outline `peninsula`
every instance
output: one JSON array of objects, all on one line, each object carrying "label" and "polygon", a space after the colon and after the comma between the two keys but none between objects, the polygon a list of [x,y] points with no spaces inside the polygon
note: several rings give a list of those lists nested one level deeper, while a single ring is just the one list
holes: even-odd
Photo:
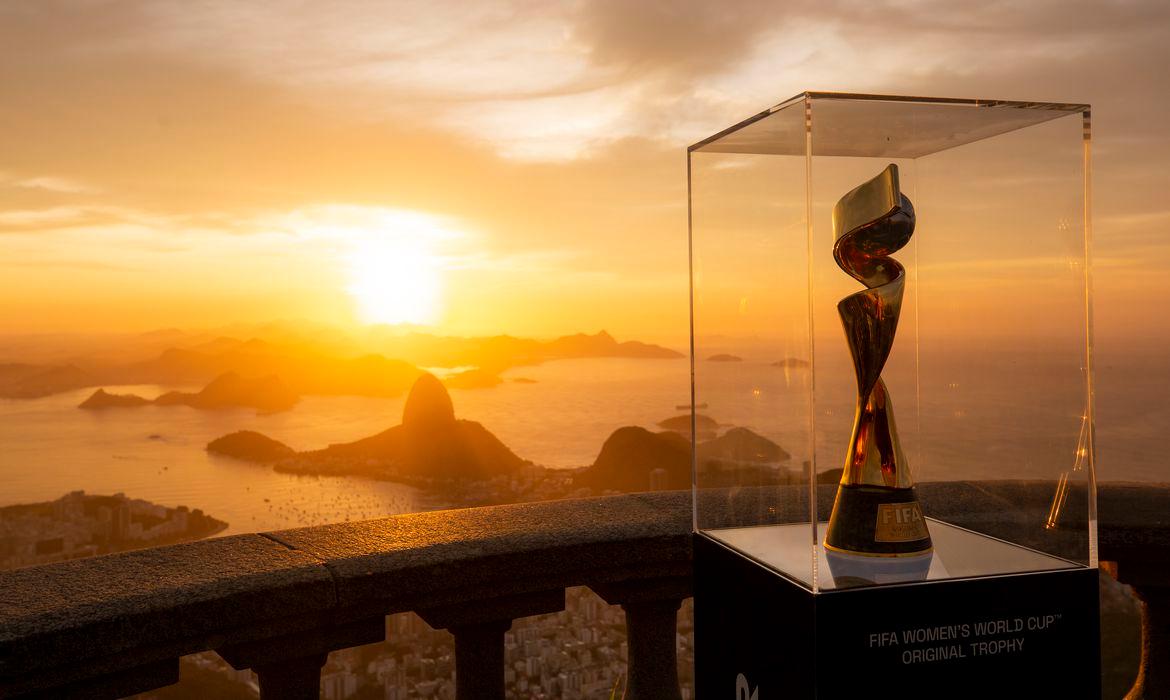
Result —
[{"label": "peninsula", "polygon": [[83,491],[74,491],[54,501],[0,507],[0,541],[5,544],[0,550],[0,569],[37,565],[95,555],[189,541],[209,537],[226,529],[228,524],[204,513],[201,509],[182,506],[171,508],[139,499],[132,499],[120,493],[109,496],[87,494]]},{"label": "peninsula", "polygon": [[228,372],[216,378],[200,391],[194,393],[174,391],[165,393],[152,400],[132,394],[111,394],[100,388],[80,404],[79,408],[90,410],[139,407],[148,405],[169,406],[182,405],[204,410],[212,410],[232,408],[252,408],[262,412],[276,412],[291,409],[301,398],[278,377],[245,378],[233,372]]}]

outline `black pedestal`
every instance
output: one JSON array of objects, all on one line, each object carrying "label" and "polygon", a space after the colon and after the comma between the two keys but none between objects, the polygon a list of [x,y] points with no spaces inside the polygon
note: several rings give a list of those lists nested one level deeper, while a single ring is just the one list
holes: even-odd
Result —
[{"label": "black pedestal", "polygon": [[[858,699],[863,700],[926,698],[1100,698],[1100,680],[1097,570],[1083,568],[829,590],[816,593],[711,537],[697,533],[694,544],[696,645],[696,688],[698,700]],[[993,539],[997,546],[1013,546]]]}]

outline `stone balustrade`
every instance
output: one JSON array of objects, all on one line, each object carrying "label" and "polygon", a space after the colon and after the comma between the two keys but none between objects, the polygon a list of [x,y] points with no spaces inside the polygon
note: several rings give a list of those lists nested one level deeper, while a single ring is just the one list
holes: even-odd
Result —
[{"label": "stone balustrade", "polygon": [[[0,697],[119,697],[176,682],[180,656],[213,649],[235,668],[251,668],[259,675],[262,698],[318,698],[321,668],[330,651],[384,640],[386,615],[414,610],[432,627],[450,629],[456,641],[456,690],[460,699],[504,698],[504,633],[517,618],[562,610],[566,587],[587,586],[626,612],[629,658],[627,699],[679,699],[675,635],[677,609],[691,591],[691,493],[664,492],[401,515],[369,521],[228,537],[29,568],[0,572]],[[1132,584],[1144,604],[1142,670],[1130,698],[1170,698],[1170,486],[1109,484],[1099,489],[1100,557],[1122,581]],[[968,482],[919,485],[929,512],[995,534],[991,512],[1024,514],[1046,511],[1052,483]],[[702,493],[704,512],[727,523],[808,507],[805,489],[751,488]],[[827,485],[818,490],[818,506],[826,514],[834,489]]]}]

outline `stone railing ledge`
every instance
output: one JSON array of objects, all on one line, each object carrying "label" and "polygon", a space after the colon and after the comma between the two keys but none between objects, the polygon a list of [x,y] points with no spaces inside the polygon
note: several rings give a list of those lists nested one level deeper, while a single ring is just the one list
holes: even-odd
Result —
[{"label": "stone railing ledge", "polygon": [[248,639],[307,624],[304,616],[327,611],[335,605],[336,595],[331,575],[312,556],[288,548],[262,535],[240,535],[0,572],[0,689],[14,694],[38,687],[50,679],[55,687],[68,679],[63,676],[92,677],[140,666],[147,667],[235,639]]},{"label": "stone railing ledge", "polygon": [[687,491],[606,498],[567,500],[413,514],[409,516],[274,532],[269,536],[322,562],[335,577],[339,607],[361,610],[377,607],[384,613],[431,608],[474,600],[561,589],[569,586],[675,575],[691,576],[691,544],[690,495]]}]

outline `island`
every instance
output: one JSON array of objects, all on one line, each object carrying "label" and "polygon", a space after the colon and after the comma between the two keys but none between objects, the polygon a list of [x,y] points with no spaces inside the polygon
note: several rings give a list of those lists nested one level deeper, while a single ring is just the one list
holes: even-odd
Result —
[{"label": "island", "polygon": [[720,353],[711,356],[707,358],[707,361],[712,362],[741,362],[743,358],[732,354]]},{"label": "island", "polygon": [[810,363],[806,360],[793,357],[790,357],[771,363],[771,366],[775,367],[790,368],[806,368],[810,366]]},{"label": "island", "polygon": [[263,463],[274,462],[295,455],[295,451],[285,444],[254,431],[242,430],[227,435],[211,441],[206,447],[206,451],[212,454],[229,457],[246,461]]},{"label": "island", "polygon": [[37,565],[95,555],[184,542],[212,536],[227,528],[227,524],[206,514],[202,510],[179,506],[172,508],[137,499],[132,499],[121,493],[108,496],[87,494],[83,491],[74,491],[54,501],[0,507],[0,569]]},{"label": "island", "polygon": [[88,410],[100,410],[110,408],[125,408],[149,405],[154,402],[143,397],[132,394],[119,394],[109,393],[102,389],[98,389],[77,407]]}]

